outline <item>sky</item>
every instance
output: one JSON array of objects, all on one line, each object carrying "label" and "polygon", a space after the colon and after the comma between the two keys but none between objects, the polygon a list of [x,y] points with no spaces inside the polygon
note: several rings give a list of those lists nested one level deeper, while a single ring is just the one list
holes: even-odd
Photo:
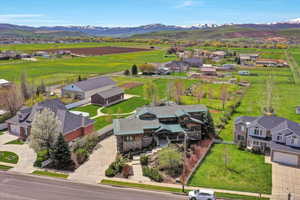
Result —
[{"label": "sky", "polygon": [[212,24],[245,23],[265,23],[283,21],[291,19],[300,18],[300,7],[299,0],[1,0],[0,13],[0,23],[5,23],[35,26],[77,25],[108,26],[108,27],[123,26],[135,26],[159,23],[170,25],[177,25]]}]

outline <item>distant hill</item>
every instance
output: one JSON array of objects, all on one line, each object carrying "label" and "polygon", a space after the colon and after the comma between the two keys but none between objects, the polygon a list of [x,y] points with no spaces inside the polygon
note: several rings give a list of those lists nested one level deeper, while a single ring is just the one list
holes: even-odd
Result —
[{"label": "distant hill", "polygon": [[155,24],[133,27],[109,27],[87,26],[62,26],[46,27],[48,26],[39,27],[23,26],[8,24],[0,24],[0,38],[52,38],[74,36],[90,36],[113,37],[124,37],[158,39],[184,39],[188,40],[223,39],[250,38],[266,38],[283,37],[283,39],[292,40],[299,40],[300,38],[299,32],[300,28],[300,19],[296,19],[283,22],[279,22],[267,24],[239,24],[223,25],[219,26],[215,24],[200,24],[192,26],[176,26],[159,24]]},{"label": "distant hill", "polygon": [[204,40],[227,39],[266,39],[266,40],[270,39],[275,38],[283,40],[300,40],[300,24],[274,24],[268,25],[245,24],[241,25],[226,25],[208,29],[195,30],[185,31],[164,31],[144,34],[140,34],[132,36],[132,38],[141,39],[170,39],[191,40]]}]

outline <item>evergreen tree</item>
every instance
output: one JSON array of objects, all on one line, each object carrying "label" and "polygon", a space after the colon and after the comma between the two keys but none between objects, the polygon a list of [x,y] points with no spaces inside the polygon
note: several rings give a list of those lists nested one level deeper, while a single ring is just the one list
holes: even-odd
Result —
[{"label": "evergreen tree", "polygon": [[52,159],[54,164],[54,168],[59,169],[69,169],[73,166],[73,162],[71,159],[71,154],[67,143],[64,139],[63,135],[61,134],[60,134],[51,152],[50,153],[51,159]]},{"label": "evergreen tree", "polygon": [[133,75],[137,75],[138,73],[138,69],[136,65],[134,64],[131,69],[131,74]]},{"label": "evergreen tree", "polygon": [[82,81],[81,75],[78,76],[78,81]]}]

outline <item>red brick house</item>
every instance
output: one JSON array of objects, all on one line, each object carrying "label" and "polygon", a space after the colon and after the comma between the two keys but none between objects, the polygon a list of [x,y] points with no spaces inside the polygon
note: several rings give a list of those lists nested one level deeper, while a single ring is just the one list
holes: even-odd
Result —
[{"label": "red brick house", "polygon": [[8,131],[10,134],[18,136],[21,139],[26,140],[30,133],[31,128],[31,124],[34,118],[35,113],[39,112],[47,108],[54,112],[61,123],[61,132],[64,136],[65,140],[68,142],[72,141],[78,138],[89,134],[93,132],[94,121],[86,117],[79,115],[74,114],[68,111],[65,106],[60,100],[56,99],[48,100],[36,104],[32,107],[23,108],[12,118],[6,121],[8,127]]}]

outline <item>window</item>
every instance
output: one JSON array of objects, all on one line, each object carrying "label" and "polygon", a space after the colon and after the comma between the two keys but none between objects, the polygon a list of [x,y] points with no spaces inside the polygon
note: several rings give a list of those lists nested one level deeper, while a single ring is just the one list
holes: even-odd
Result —
[{"label": "window", "polygon": [[257,127],[255,127],[254,132],[255,135],[259,135],[259,128]]},{"label": "window", "polygon": [[291,140],[291,144],[297,144],[298,143],[298,139],[296,137],[292,137]]},{"label": "window", "polygon": [[282,136],[280,135],[277,136],[277,141],[281,141],[282,140]]},{"label": "window", "polygon": [[129,142],[135,141],[133,140],[135,139],[134,136],[125,136],[124,141]]},{"label": "window", "polygon": [[241,131],[245,131],[245,126],[242,125],[241,127]]},{"label": "window", "polygon": [[240,135],[238,135],[238,140],[244,140],[244,136]]}]

